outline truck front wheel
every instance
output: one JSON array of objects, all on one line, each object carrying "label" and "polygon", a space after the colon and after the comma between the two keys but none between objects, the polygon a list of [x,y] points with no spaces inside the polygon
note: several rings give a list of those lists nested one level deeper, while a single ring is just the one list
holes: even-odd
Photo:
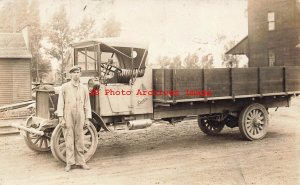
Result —
[{"label": "truck front wheel", "polygon": [[[41,136],[39,135],[34,134],[29,132],[25,132],[24,139],[27,146],[32,150],[39,152],[46,152],[50,151],[50,137],[46,135]],[[32,128],[37,129],[37,126],[32,126],[33,119],[31,115],[26,121],[26,127],[28,128]]]},{"label": "truck front wheel", "polygon": [[[66,162],[66,148],[64,136],[62,127],[59,125],[57,125],[52,134],[51,139],[50,145],[51,147],[51,151],[53,155],[57,160],[62,162]],[[98,141],[98,137],[96,129],[92,123],[88,126],[88,127],[84,129],[84,155],[86,162],[93,156],[97,148]]]}]

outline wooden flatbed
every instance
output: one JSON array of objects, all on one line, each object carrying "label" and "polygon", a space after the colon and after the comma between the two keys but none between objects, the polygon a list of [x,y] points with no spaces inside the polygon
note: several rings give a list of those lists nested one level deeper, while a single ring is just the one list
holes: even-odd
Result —
[{"label": "wooden flatbed", "polygon": [[[153,119],[163,119],[170,122],[178,120],[190,115],[198,115],[198,125],[203,132],[209,135],[215,135],[219,133],[225,125],[232,128],[239,127],[242,135],[249,140],[254,140],[263,138],[267,134],[268,120],[268,109],[276,107],[288,107],[293,96],[300,94],[300,67],[296,66],[289,67],[268,67],[250,68],[194,69],[157,69],[153,70],[153,89],[157,91],[177,91],[176,95],[165,94],[153,97]],[[190,91],[203,91],[210,92],[203,95],[195,93],[189,94]]]}]

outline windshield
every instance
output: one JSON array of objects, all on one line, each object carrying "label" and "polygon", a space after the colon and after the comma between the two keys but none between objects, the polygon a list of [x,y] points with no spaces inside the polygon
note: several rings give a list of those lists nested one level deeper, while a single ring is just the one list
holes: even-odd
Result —
[{"label": "windshield", "polygon": [[[147,50],[145,49],[125,47],[114,47],[101,43],[90,46],[80,47],[74,48],[74,65],[79,65],[82,69],[82,76],[97,76],[107,82],[109,78],[108,82],[117,83],[129,83],[130,79],[139,77],[143,76],[145,67],[145,63],[147,55]],[[131,57],[133,52],[136,54],[134,58]]]},{"label": "windshield", "polygon": [[94,47],[88,47],[86,48],[79,48],[77,51],[77,61],[79,62],[76,64],[80,66],[82,70],[97,70],[97,52],[96,52]]}]

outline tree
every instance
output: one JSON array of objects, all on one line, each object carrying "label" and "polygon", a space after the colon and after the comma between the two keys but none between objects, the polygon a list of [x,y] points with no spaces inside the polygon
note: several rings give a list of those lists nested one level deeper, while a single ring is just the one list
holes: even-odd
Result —
[{"label": "tree", "polygon": [[213,67],[213,55],[209,53],[210,54],[207,54],[201,57],[201,63],[200,61],[201,65],[201,68],[208,69]]},{"label": "tree", "polygon": [[78,26],[73,29],[72,28],[71,34],[72,32],[72,37],[74,41],[78,41],[86,39],[92,35],[92,34],[96,34],[93,31],[93,29],[95,24],[95,20],[92,18],[85,16],[82,20]]},{"label": "tree", "polygon": [[63,82],[65,69],[67,64],[71,57],[71,51],[69,45],[72,40],[72,36],[68,18],[67,17],[66,11],[64,6],[61,6],[59,10],[55,12],[51,20],[49,25],[47,27],[48,31],[47,33],[50,46],[49,48],[46,48],[47,54],[48,54],[52,57],[51,58],[55,59],[61,63],[61,66],[59,72],[58,72],[60,77],[61,82]]},{"label": "tree", "polygon": [[48,26],[47,25],[47,30],[48,46],[45,46],[45,50],[47,55],[52,59],[54,59],[60,63],[60,68],[56,72],[58,75],[60,82],[63,82],[65,75],[65,71],[67,67],[72,65],[71,58],[72,60],[71,51],[71,47],[69,46],[71,42],[78,41],[86,39],[94,34],[95,34],[93,30],[95,23],[95,19],[85,16],[81,21],[75,28],[71,28],[69,24],[69,20],[64,6],[61,6],[59,10],[55,12]]},{"label": "tree", "polygon": [[215,43],[218,44],[222,43],[226,38],[227,37],[223,34],[217,34],[216,38],[215,39]]},{"label": "tree", "polygon": [[49,60],[44,60],[41,55],[41,51],[40,50],[42,46],[41,45],[42,33],[40,24],[39,9],[39,2],[36,0],[31,0],[31,3],[29,7],[29,17],[28,21],[29,27],[30,49],[32,54],[32,60],[31,64],[32,74],[33,79],[37,79],[35,80],[38,81],[41,79],[44,79],[51,70],[51,65]]},{"label": "tree", "polygon": [[[32,78],[36,80],[45,77],[51,70],[51,66],[49,61],[44,61],[41,56],[40,50],[41,46],[40,42],[42,37],[40,22],[39,11],[39,5],[38,0],[31,0],[29,4],[29,0],[13,0],[8,3],[1,9],[0,13],[1,31],[4,32],[19,32],[26,26],[28,26],[29,38],[29,49],[32,55],[31,69],[32,73]],[[40,72],[39,69],[43,69]]]},{"label": "tree", "polygon": [[182,68],[182,64],[181,57],[178,55],[176,56],[172,59],[172,61],[169,66],[169,68],[175,69]]},{"label": "tree", "polygon": [[158,63],[161,68],[164,69],[168,68],[171,62],[171,58],[167,56],[162,56],[164,57],[159,56],[158,59]]},{"label": "tree", "polygon": [[222,54],[222,65],[223,65],[227,68],[235,68],[239,67],[239,57],[235,55],[227,54],[225,54],[225,52],[226,52],[230,49],[235,46],[236,42],[237,41],[232,40],[230,41],[229,41],[224,45],[224,54]]},{"label": "tree", "polygon": [[186,68],[200,68],[199,62],[199,58],[196,53],[190,54],[189,52],[188,54],[184,59],[184,61]]},{"label": "tree", "polygon": [[28,11],[29,1],[27,0],[12,0],[8,2],[7,2],[1,10],[0,14],[1,30],[3,32],[17,32],[23,28],[24,26],[28,24]]},{"label": "tree", "polygon": [[115,37],[120,36],[121,32],[121,23],[116,20],[114,16],[112,16],[108,18],[102,27],[103,32],[102,33],[102,37]]}]

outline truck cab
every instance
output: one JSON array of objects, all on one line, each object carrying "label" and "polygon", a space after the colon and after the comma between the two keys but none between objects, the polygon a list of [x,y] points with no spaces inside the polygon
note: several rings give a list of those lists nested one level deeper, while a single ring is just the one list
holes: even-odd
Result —
[{"label": "truck cab", "polygon": [[139,90],[152,90],[152,70],[146,67],[148,51],[148,45],[143,42],[131,42],[121,40],[118,38],[102,38],[100,39],[96,39],[73,43],[71,45],[73,49],[74,65],[79,65],[82,69],[82,79],[84,84],[87,84],[90,92],[90,99],[94,117],[101,117],[105,123],[112,123],[123,122],[128,120],[143,119],[150,118],[153,113],[153,105],[152,96],[136,95]]}]

